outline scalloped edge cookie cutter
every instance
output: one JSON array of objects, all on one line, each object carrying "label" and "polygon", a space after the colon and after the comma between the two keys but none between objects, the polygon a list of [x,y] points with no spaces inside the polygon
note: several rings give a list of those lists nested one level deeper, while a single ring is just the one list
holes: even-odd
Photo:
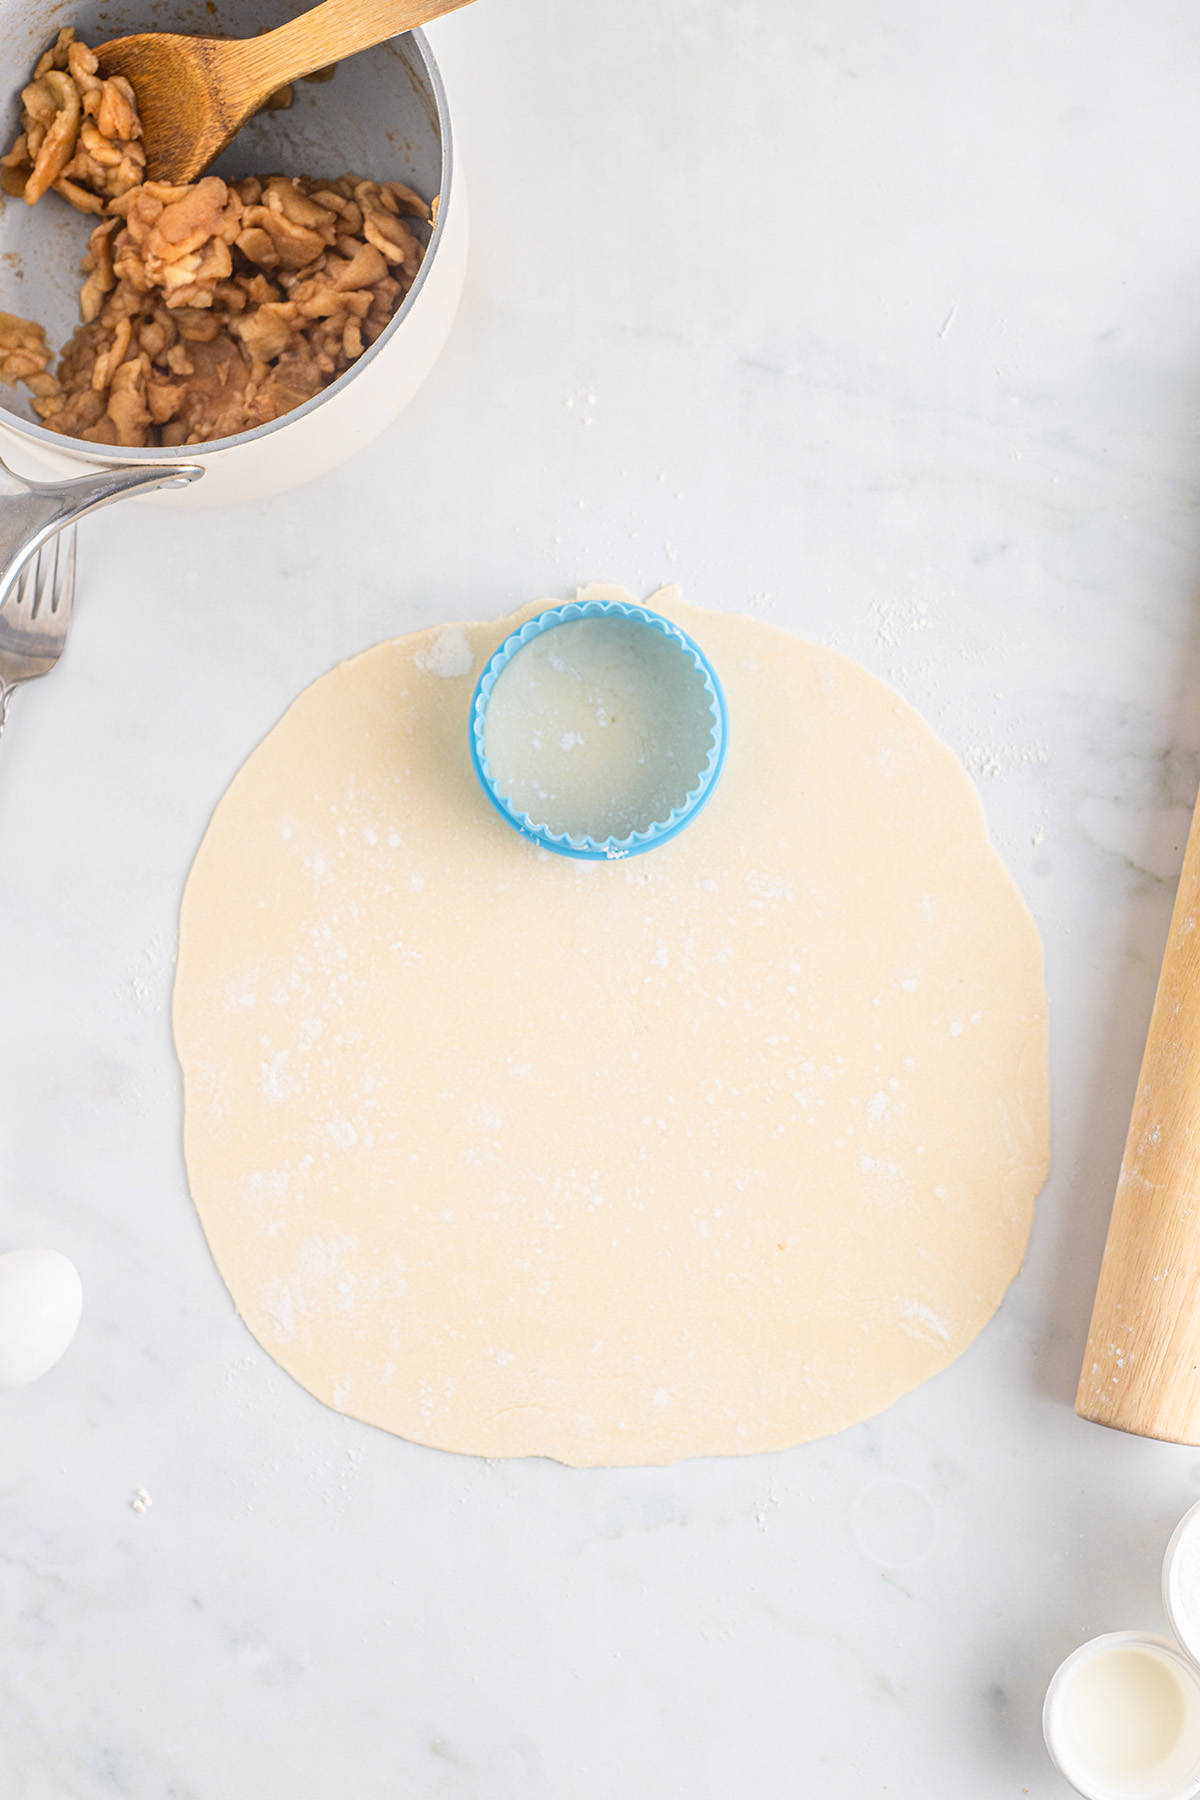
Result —
[{"label": "scalloped edge cookie cutter", "polygon": [[[581,600],[557,605],[535,615],[507,636],[485,665],[471,701],[469,738],[472,762],[487,797],[506,822],[526,838],[557,854],[588,860],[618,860],[653,849],[669,841],[694,820],[713,793],[725,763],[729,734],[725,697],[715,670],[694,640],[668,618],[637,604],[611,600]],[[556,833],[515,807],[496,782],[485,749],[485,723],[488,704],[495,684],[509,662],[534,638],[559,625],[577,620],[611,616],[640,623],[670,639],[702,674],[712,722],[709,755],[695,785],[666,819],[622,838],[594,838],[578,834]]]}]

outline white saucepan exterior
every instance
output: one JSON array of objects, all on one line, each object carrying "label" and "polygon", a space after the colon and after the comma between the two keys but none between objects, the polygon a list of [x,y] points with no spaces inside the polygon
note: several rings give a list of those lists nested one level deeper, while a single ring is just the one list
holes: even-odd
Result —
[{"label": "white saucepan exterior", "polygon": [[[357,174],[376,179],[405,179],[423,193],[440,195],[436,225],[415,285],[379,339],[330,387],[278,421],[207,445],[129,450],[67,438],[44,429],[22,401],[23,391],[0,386],[0,457],[26,479],[63,480],[100,468],[138,468],[186,460],[204,467],[204,477],[183,490],[145,497],[142,504],[209,505],[260,499],[302,484],[343,462],[391,424],[418,391],[444,346],[461,295],[467,259],[467,206],[440,75],[423,34],[414,32],[346,62],[330,82],[299,84],[293,109],[254,119],[215,166],[218,173]],[[17,92],[36,56],[59,23],[71,23],[91,43],[134,30],[170,28],[244,35],[271,27],[303,6],[278,0],[244,0],[224,6],[218,18],[193,18],[181,3],[179,19],[151,16],[151,0],[101,7],[93,0],[63,10],[48,31],[45,9],[22,0],[0,0],[0,34],[11,95],[0,95],[0,114],[6,147],[17,127]],[[18,257],[26,278],[14,284],[0,262],[0,307],[45,323],[52,346],[59,349],[77,321],[78,259],[90,224],[50,194],[33,210],[11,199],[0,217],[0,249]]]}]

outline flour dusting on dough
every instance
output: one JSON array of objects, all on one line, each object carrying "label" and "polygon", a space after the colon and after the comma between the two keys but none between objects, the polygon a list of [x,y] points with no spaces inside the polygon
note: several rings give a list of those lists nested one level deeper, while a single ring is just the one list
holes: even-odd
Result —
[{"label": "flour dusting on dough", "polygon": [[951,1337],[951,1329],[948,1323],[930,1307],[921,1301],[911,1299],[901,1303],[900,1310],[901,1316],[907,1328],[919,1333],[929,1333],[943,1342],[949,1342]]},{"label": "flour dusting on dough", "polygon": [[415,653],[414,660],[419,668],[445,679],[453,679],[470,674],[474,666],[474,658],[469,639],[462,627],[448,626],[440,630],[430,645]]}]

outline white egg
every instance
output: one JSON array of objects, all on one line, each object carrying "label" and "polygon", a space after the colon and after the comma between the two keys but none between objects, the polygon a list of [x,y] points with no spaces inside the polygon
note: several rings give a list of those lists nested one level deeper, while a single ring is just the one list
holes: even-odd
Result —
[{"label": "white egg", "polygon": [[31,1248],[0,1254],[0,1388],[18,1388],[39,1379],[59,1360],[75,1335],[81,1316],[82,1292],[79,1274],[68,1258],[55,1250]]}]

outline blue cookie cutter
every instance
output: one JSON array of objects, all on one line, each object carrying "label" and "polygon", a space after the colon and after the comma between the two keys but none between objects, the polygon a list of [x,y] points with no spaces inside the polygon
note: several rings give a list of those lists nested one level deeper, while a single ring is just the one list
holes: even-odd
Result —
[{"label": "blue cookie cutter", "polygon": [[[503,641],[485,666],[473,696],[470,713],[470,751],[473,765],[488,799],[508,824],[527,838],[558,854],[589,860],[617,860],[655,848],[674,837],[693,820],[711,796],[724,767],[728,742],[728,717],[724,694],[716,673],[698,645],[672,621],[636,604],[605,600],[585,600],[552,607],[528,620]],[[712,721],[709,756],[695,786],[665,820],[622,838],[595,839],[584,835],[556,834],[516,808],[500,790],[485,753],[485,721],[488,704],[497,679],[510,660],[535,637],[559,625],[582,619],[615,617],[636,622],[669,638],[702,674]]]}]

